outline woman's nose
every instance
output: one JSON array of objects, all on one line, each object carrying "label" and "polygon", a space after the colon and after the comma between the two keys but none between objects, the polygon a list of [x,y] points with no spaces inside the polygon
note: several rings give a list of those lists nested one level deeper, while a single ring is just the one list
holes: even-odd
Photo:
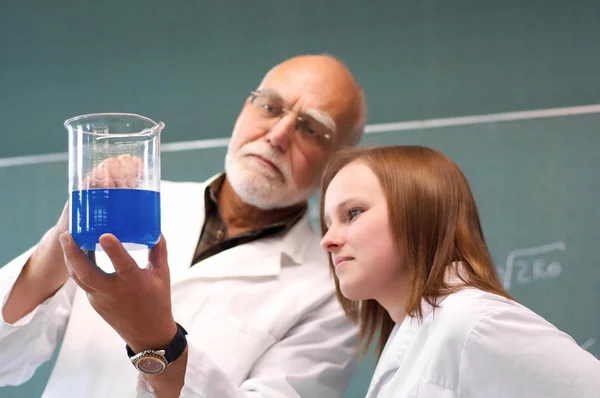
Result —
[{"label": "woman's nose", "polygon": [[321,240],[320,244],[323,249],[327,251],[332,253],[336,251],[340,247],[342,243],[339,233],[333,228],[329,228],[326,233]]}]

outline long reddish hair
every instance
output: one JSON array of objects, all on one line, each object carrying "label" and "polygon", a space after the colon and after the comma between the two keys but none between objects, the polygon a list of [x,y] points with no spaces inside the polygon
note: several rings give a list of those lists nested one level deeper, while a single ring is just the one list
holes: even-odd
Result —
[{"label": "long reddish hair", "polygon": [[[430,148],[418,146],[389,146],[372,148],[345,148],[337,152],[327,166],[322,182],[320,210],[322,235],[327,232],[323,214],[325,194],[331,181],[342,168],[352,162],[359,161],[367,165],[377,177],[386,198],[394,243],[399,253],[401,247],[406,254],[405,262],[409,280],[409,288],[406,305],[406,314],[422,319],[422,300],[437,308],[440,297],[451,293],[465,286],[469,286],[512,299],[502,286],[486,244],[475,200],[465,177],[456,164],[440,152]],[[360,339],[364,355],[373,339],[377,335],[377,350],[380,355],[394,325],[393,321],[385,309],[374,300],[352,301],[343,296],[330,258],[330,269],[334,277],[337,297],[348,317],[359,325]],[[463,264],[459,276],[464,283],[460,287],[448,285],[445,278],[447,270],[456,262]]]}]

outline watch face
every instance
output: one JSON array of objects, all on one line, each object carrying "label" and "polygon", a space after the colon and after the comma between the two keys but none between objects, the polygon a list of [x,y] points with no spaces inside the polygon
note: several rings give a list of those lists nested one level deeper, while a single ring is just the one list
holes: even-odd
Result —
[{"label": "watch face", "polygon": [[161,359],[154,357],[146,356],[148,357],[143,357],[138,360],[135,364],[136,368],[142,372],[148,374],[158,374],[162,372],[166,367],[165,363]]}]

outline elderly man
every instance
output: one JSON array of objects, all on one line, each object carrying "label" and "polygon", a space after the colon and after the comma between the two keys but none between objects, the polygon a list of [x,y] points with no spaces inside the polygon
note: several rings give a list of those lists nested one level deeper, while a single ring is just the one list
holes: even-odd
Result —
[{"label": "elderly man", "polygon": [[[127,252],[114,235],[106,234],[100,238],[105,252],[98,254],[94,265],[66,232],[68,215],[66,210],[38,245],[0,269],[0,297],[3,303],[0,330],[0,385],[24,383],[41,363],[49,359],[62,336],[64,340],[43,397],[319,397],[335,397],[343,395],[355,362],[356,331],[344,315],[335,298],[325,253],[319,248],[319,238],[310,228],[306,201],[315,192],[328,157],[341,146],[358,143],[366,121],[366,108],[362,91],[344,64],[329,56],[299,56],[275,66],[247,98],[234,127],[225,162],[225,172],[203,184],[163,182],[161,186],[162,239],[150,252]],[[131,167],[132,158],[120,157],[120,168]]]}]

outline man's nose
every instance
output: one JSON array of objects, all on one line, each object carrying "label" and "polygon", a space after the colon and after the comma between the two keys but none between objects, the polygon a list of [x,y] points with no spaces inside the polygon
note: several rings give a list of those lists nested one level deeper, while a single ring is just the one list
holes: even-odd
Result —
[{"label": "man's nose", "polygon": [[297,121],[293,114],[286,114],[276,121],[276,122],[269,130],[266,136],[267,142],[273,147],[282,152],[286,152],[289,148],[296,126]]}]

